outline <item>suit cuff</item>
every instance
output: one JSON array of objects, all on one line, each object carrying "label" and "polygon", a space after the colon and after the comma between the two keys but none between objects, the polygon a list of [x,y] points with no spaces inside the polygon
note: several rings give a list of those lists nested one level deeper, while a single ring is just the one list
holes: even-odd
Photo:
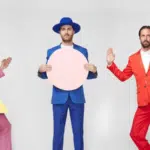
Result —
[{"label": "suit cuff", "polygon": [[47,79],[47,75],[46,72],[42,72],[42,73],[38,71],[37,75],[39,75],[37,76],[43,79]]},{"label": "suit cuff", "polygon": [[114,61],[109,67],[107,64],[107,69],[111,70],[115,65]]}]

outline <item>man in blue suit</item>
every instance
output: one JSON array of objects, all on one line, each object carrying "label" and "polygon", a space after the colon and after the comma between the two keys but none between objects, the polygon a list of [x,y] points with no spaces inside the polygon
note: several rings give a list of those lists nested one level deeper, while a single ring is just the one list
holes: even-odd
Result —
[{"label": "man in blue suit", "polygon": [[[53,140],[53,150],[63,150],[63,142],[65,126],[67,114],[69,108],[71,120],[74,138],[74,144],[75,150],[84,150],[83,132],[84,112],[84,108],[85,98],[84,93],[83,86],[82,86],[75,90],[70,91],[66,91],[53,86],[52,102],[53,106],[54,131]],[[87,59],[88,61],[88,54],[87,49],[73,43],[73,35],[79,32],[80,30],[80,25],[76,23],[73,22],[71,18],[67,17],[65,17],[61,19],[59,23],[53,26],[53,30],[57,33],[60,34],[62,40],[61,44],[58,45],[50,49],[48,49],[47,54],[47,59],[46,64],[41,65],[39,68],[38,72],[38,76],[43,79],[47,79],[47,75],[46,73],[47,71],[51,71],[52,68],[53,67],[47,64],[48,60],[53,53],[54,52],[59,49],[63,47],[71,47],[76,50],[82,53]],[[89,72],[87,79],[92,79],[97,78],[97,69],[95,65],[91,64],[86,64],[85,67]]]}]

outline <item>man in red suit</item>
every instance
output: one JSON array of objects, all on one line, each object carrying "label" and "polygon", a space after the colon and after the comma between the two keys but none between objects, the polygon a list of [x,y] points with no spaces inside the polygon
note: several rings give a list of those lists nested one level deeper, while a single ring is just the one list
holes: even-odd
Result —
[{"label": "man in red suit", "polygon": [[150,124],[150,26],[143,26],[139,31],[139,38],[142,46],[140,50],[129,57],[128,63],[126,67],[123,71],[120,70],[114,62],[115,58],[115,56],[112,48],[108,49],[107,54],[107,68],[122,82],[127,80],[128,79],[133,75],[135,76],[137,88],[137,99],[138,107],[134,117],[130,135],[132,139],[138,148],[140,150],[150,150],[150,145],[146,139],[146,135],[148,128]]}]

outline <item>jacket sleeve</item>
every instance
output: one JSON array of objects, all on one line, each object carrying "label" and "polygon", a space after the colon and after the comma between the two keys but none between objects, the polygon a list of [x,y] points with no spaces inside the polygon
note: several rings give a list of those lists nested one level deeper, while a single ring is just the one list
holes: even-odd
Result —
[{"label": "jacket sleeve", "polygon": [[107,67],[119,80],[123,82],[124,81],[125,81],[130,78],[133,74],[131,65],[131,61],[129,57],[128,63],[125,69],[122,71],[118,68],[116,64],[113,62],[111,66],[107,66]]},{"label": "jacket sleeve", "polygon": [[[94,79],[98,77],[98,72],[97,71],[94,73],[90,71],[89,72],[87,78],[88,79]],[[86,49],[85,57],[86,57],[88,62],[89,62],[88,57],[88,51]]]},{"label": "jacket sleeve", "polygon": [[3,69],[0,69],[0,78],[1,78],[6,75],[4,73],[2,70]]},{"label": "jacket sleeve", "polygon": [[[43,73],[39,72],[39,69],[37,74],[39,78],[43,79],[47,79],[48,77],[47,78],[47,73],[45,72],[41,72]],[[47,51],[46,64],[47,64],[49,57],[49,50]]]}]

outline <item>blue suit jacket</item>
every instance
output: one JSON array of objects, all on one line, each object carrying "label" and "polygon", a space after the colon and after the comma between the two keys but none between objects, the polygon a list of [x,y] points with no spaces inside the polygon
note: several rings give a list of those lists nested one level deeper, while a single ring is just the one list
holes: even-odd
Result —
[{"label": "blue suit jacket", "polygon": [[[52,100],[52,104],[63,104],[67,101],[68,97],[69,96],[70,96],[72,101],[75,103],[85,103],[85,99],[83,86],[80,86],[78,89],[70,91],[66,91],[58,88],[54,86],[53,87]],[[88,54],[87,49],[75,44],[74,43],[73,47],[76,51],[77,50],[83,54],[87,59],[88,61]],[[50,49],[49,48],[47,52],[47,56],[46,60],[47,59],[46,63],[47,63],[49,58],[52,54],[52,53],[61,48],[61,45],[57,45],[59,46],[56,46]],[[89,72],[87,79],[92,79],[97,78],[97,72],[95,73]],[[41,74],[38,70],[38,76],[43,79],[47,79],[47,75],[46,72],[42,73]]]}]

